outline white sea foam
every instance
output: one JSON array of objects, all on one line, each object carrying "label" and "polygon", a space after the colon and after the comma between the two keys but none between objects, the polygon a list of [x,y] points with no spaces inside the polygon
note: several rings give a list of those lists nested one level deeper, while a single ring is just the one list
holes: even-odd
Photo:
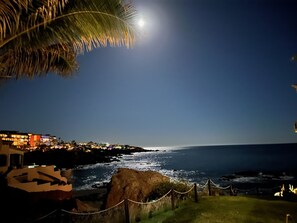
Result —
[{"label": "white sea foam", "polygon": [[[285,164],[279,160],[289,160],[296,156],[293,150],[286,149],[285,153],[283,147],[277,146],[272,150],[270,146],[266,148],[262,146],[257,147],[241,146],[227,147],[229,146],[219,146],[221,147],[212,146],[210,150],[208,147],[193,147],[189,148],[175,147],[152,147],[144,149],[150,149],[153,151],[147,152],[135,153],[131,155],[125,155],[119,157],[119,161],[114,161],[110,163],[101,163],[90,165],[82,166],[75,170],[73,178],[76,180],[75,188],[91,188],[93,184],[109,181],[112,175],[119,168],[131,168],[139,170],[152,170],[157,171],[173,179],[184,180],[194,182],[203,185],[209,177],[217,184],[224,183],[257,183],[280,180],[295,180],[294,175],[284,173],[278,174],[273,174],[273,168],[279,166],[286,167],[282,171],[290,170],[296,164],[288,161]],[[272,170],[267,173],[263,172],[255,173],[255,175],[236,175],[235,173],[242,171],[243,174],[251,172],[252,173],[251,169],[264,170]],[[242,160],[249,160],[249,162],[242,162]],[[263,162],[263,160],[269,160],[269,162]],[[277,152],[282,150],[282,154]],[[281,166],[276,164],[281,162]],[[221,176],[227,176],[226,179]]]},{"label": "white sea foam", "polygon": [[256,182],[260,180],[259,179],[258,177],[239,177],[234,179],[233,178],[233,182],[242,183],[252,182]]}]

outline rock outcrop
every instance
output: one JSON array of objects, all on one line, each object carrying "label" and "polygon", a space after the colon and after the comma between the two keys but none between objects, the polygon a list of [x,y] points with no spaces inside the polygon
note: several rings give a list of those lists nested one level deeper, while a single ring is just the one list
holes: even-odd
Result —
[{"label": "rock outcrop", "polygon": [[109,184],[108,195],[106,204],[106,208],[112,207],[124,199],[132,199],[130,200],[145,202],[150,193],[153,191],[154,187],[160,183],[165,182],[169,182],[170,180],[169,178],[157,172],[153,171],[140,171],[131,169],[123,168],[119,168],[117,173],[113,175]]},{"label": "rock outcrop", "polygon": [[84,212],[94,212],[99,211],[99,209],[94,207],[87,203],[79,200],[80,199],[77,199],[75,200],[76,204],[76,208],[73,208],[72,211],[81,213]]}]

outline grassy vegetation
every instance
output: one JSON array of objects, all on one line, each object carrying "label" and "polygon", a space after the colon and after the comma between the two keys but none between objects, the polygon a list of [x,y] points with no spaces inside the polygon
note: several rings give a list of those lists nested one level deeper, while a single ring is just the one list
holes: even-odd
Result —
[{"label": "grassy vegetation", "polygon": [[297,203],[273,199],[266,199],[253,197],[237,196],[234,197],[230,196],[221,196],[217,197],[206,197],[200,198],[199,202],[195,203],[191,201],[187,202],[180,206],[174,211],[167,211],[152,217],[151,219],[140,222],[145,223],[219,223],[284,223],[285,221],[286,214],[290,214],[294,219],[290,218],[289,223],[297,222]]},{"label": "grassy vegetation", "polygon": [[165,194],[172,189],[173,189],[180,192],[184,192],[189,190],[192,186],[184,182],[175,182],[169,181],[171,182],[163,182],[157,185],[151,193],[148,198],[148,200],[153,200],[157,199],[161,197]]}]

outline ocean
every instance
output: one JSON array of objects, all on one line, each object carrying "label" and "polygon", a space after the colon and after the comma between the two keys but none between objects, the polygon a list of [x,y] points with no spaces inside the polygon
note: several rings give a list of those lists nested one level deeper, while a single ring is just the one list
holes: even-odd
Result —
[{"label": "ocean", "polygon": [[120,160],[109,163],[102,163],[80,166],[72,170],[72,181],[74,190],[80,190],[91,189],[104,182],[109,182],[112,175],[116,172],[118,168],[131,168],[139,170],[152,170],[157,171],[169,177],[174,180],[180,180],[200,185],[204,185],[207,180],[210,179],[217,184],[221,186],[233,185],[244,188],[250,188],[254,186],[273,187],[281,186],[282,184],[289,183],[297,187],[297,144],[263,144],[259,145],[233,145],[211,146],[168,147],[148,148],[149,152],[134,153],[133,155],[123,155]]}]

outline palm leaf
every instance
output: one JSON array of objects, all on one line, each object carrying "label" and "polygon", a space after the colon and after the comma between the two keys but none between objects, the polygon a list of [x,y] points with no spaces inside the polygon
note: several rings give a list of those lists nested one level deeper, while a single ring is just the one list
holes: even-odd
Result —
[{"label": "palm leaf", "polygon": [[6,0],[0,2],[0,41],[2,42],[8,35],[12,36],[16,34],[20,30],[20,26],[24,20],[27,23],[32,23],[32,20],[36,20],[36,18],[42,18],[46,20],[53,18],[59,13],[61,13],[65,6],[68,0],[49,0],[45,1],[23,0]]},{"label": "palm leaf", "polygon": [[63,75],[69,75],[77,69],[76,55],[98,47],[110,45],[113,46],[124,46],[129,47],[133,45],[136,33],[134,29],[133,22],[135,11],[131,4],[125,4],[120,0],[29,0],[22,0],[14,1],[8,0],[7,3],[0,3],[0,18],[4,18],[0,24],[0,70],[2,77],[18,77],[22,75],[32,77],[36,74],[41,75],[50,72],[54,72]]},{"label": "palm leaf", "polygon": [[11,35],[0,42],[0,48],[4,49],[12,45],[15,47],[41,47],[53,44],[64,43],[71,43],[84,50],[83,46],[81,44],[89,45],[89,42],[96,42],[101,45],[107,41],[112,45],[124,45],[128,47],[134,42],[134,36],[135,30],[133,29],[132,20],[134,13],[134,11],[131,5],[123,5],[121,0],[73,0],[64,6],[62,12],[57,11],[55,16],[48,16],[53,14],[44,12],[51,9],[49,8],[38,8],[35,13],[29,15],[25,20],[24,15],[20,15],[21,21],[17,30],[11,31]]},{"label": "palm leaf", "polygon": [[33,78],[35,75],[40,76],[50,72],[57,73],[62,76],[67,76],[73,73],[78,67],[76,59],[76,53],[73,49],[66,46],[58,45],[36,50],[21,49],[19,50],[10,50],[5,54],[0,56],[0,70],[1,74],[6,74],[1,78],[10,78],[14,77],[17,78],[20,76],[25,76],[31,78]]}]

